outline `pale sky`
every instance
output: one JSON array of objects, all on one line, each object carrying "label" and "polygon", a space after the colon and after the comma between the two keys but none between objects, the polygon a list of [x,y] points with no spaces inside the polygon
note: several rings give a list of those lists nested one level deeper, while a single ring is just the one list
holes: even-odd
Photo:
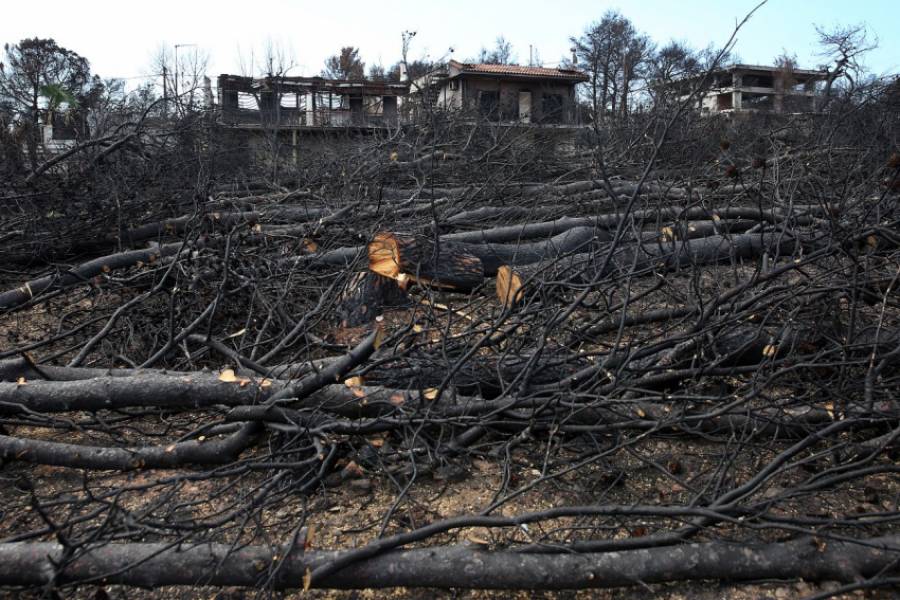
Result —
[{"label": "pale sky", "polygon": [[[315,75],[321,70],[325,58],[343,45],[358,46],[367,65],[380,62],[388,67],[400,57],[401,31],[416,30],[410,58],[427,54],[432,59],[451,56],[461,60],[475,56],[481,46],[490,46],[501,33],[511,42],[520,62],[527,63],[530,43],[536,48],[544,64],[554,64],[569,53],[569,36],[576,35],[610,8],[618,9],[658,44],[675,38],[697,47],[724,43],[734,25],[757,1],[713,2],[709,0],[629,0],[485,1],[459,0],[448,2],[392,0],[368,1],[247,0],[126,2],[122,0],[45,0],[36,4],[0,0],[0,43],[14,43],[25,37],[48,37],[90,59],[93,71],[104,77],[131,78],[129,84],[152,73],[151,57],[164,44],[195,44],[210,54],[209,75],[214,79],[220,73],[240,73],[240,55],[248,59],[252,50],[258,57],[267,41],[283,46],[294,59],[293,75]],[[797,54],[801,67],[817,66],[814,24],[824,25],[866,23],[881,45],[865,61],[871,70],[881,74],[900,71],[900,11],[895,0],[770,0],[739,34],[737,50],[742,62],[766,64],[784,49]]]}]

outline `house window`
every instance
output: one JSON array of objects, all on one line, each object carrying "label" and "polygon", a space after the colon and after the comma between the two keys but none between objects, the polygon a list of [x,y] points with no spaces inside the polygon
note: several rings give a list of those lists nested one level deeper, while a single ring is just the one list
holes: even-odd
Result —
[{"label": "house window", "polygon": [[495,91],[480,91],[479,94],[478,106],[480,114],[487,119],[492,120],[499,120],[499,92]]},{"label": "house window", "polygon": [[449,83],[449,88],[451,91],[455,91],[459,90],[459,81],[457,80],[451,80]]},{"label": "house window", "polygon": [[562,123],[564,115],[564,97],[560,94],[544,94],[541,103],[541,121],[545,123]]}]

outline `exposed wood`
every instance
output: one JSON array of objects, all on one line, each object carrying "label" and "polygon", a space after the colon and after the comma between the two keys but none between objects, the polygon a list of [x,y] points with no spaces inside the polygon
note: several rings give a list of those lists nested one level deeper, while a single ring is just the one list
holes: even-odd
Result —
[{"label": "exposed wood", "polygon": [[405,291],[398,283],[396,279],[389,278],[372,271],[357,274],[349,283],[348,288],[344,293],[338,311],[341,327],[355,327],[370,323],[386,308],[394,308],[408,306],[410,302]]},{"label": "exposed wood", "polygon": [[470,291],[483,284],[485,272],[481,260],[460,246],[441,242],[436,243],[417,236],[382,232],[376,235],[368,248],[369,270],[396,281],[404,289],[410,282],[459,291]]}]

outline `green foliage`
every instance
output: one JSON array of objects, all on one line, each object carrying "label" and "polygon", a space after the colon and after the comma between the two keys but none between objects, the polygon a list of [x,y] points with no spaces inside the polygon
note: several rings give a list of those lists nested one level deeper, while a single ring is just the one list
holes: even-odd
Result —
[{"label": "green foliage", "polygon": [[339,53],[328,58],[321,76],[332,79],[360,80],[365,78],[365,64],[361,59],[359,53],[359,48],[351,46],[346,46],[341,48]]}]

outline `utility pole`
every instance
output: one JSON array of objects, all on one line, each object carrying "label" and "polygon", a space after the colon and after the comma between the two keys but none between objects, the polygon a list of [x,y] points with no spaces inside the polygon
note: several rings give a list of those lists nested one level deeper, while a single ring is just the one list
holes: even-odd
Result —
[{"label": "utility pole", "polygon": [[194,47],[197,45],[193,43],[188,43],[186,44],[174,44],[174,51],[175,68],[174,79],[174,94],[176,106],[176,111],[177,113],[180,106],[180,101],[178,87],[179,72],[178,53],[179,47]]},{"label": "utility pole", "polygon": [[167,74],[167,69],[165,64],[163,64],[162,69],[163,93],[163,112],[164,116],[168,117],[168,97]]}]

